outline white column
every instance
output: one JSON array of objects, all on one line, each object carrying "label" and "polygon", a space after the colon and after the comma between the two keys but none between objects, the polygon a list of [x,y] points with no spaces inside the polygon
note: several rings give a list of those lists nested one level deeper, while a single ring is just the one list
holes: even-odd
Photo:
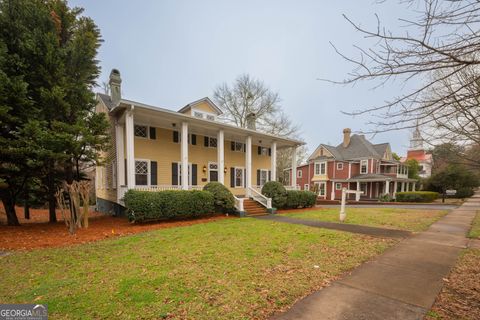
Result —
[{"label": "white column", "polygon": [[245,183],[246,191],[246,195],[249,196],[250,194],[249,188],[251,188],[252,184],[251,185],[252,169],[252,139],[249,135],[246,139],[246,153],[245,157],[246,157],[245,161],[246,169],[246,179]]},{"label": "white column", "polygon": [[404,191],[409,192],[409,187],[410,183],[408,182],[404,183],[406,184],[406,190]]},{"label": "white column", "polygon": [[389,194],[390,192],[390,182],[391,181],[387,180],[385,186],[385,194]]},{"label": "white column", "polygon": [[332,187],[331,196],[331,200],[334,200],[335,198],[335,183],[333,180],[331,183]]},{"label": "white column", "polygon": [[181,188],[184,190],[188,190],[189,184],[189,178],[188,173],[189,169],[188,162],[189,162],[188,157],[188,123],[186,122],[182,122],[181,133]]},{"label": "white column", "polygon": [[[361,197],[360,193],[357,192],[355,195],[355,200],[358,201],[360,200],[360,195]],[[358,180],[356,183],[356,191],[360,191],[360,183]]]},{"label": "white column", "polygon": [[277,144],[276,142],[272,142],[271,147],[271,181],[276,181],[277,179],[277,174],[276,170],[277,164],[277,154],[276,152],[277,148]]},{"label": "white column", "polygon": [[126,151],[127,173],[127,183],[128,189],[133,189],[135,186],[135,166],[134,143],[134,119],[133,110],[134,108],[132,104],[131,109],[126,112],[125,124],[126,142]]},{"label": "white column", "polygon": [[416,185],[414,181],[412,184],[412,191],[417,191],[415,190],[416,186]]},{"label": "white column", "polygon": [[396,198],[397,188],[398,190],[398,184],[396,180],[394,183],[394,185],[393,198]]},{"label": "white column", "polygon": [[218,181],[223,184],[224,184],[224,170],[225,166],[224,155],[224,132],[223,130],[219,130],[217,134],[217,155],[218,175]]},{"label": "white column", "polygon": [[120,124],[116,122],[115,129],[116,154],[117,176],[117,190],[123,185],[125,185],[125,168],[124,133],[124,127]]},{"label": "white column", "polygon": [[296,187],[297,183],[296,181],[297,173],[297,147],[295,146],[293,147],[292,148],[292,165],[291,163],[292,169],[292,173],[291,186]]}]

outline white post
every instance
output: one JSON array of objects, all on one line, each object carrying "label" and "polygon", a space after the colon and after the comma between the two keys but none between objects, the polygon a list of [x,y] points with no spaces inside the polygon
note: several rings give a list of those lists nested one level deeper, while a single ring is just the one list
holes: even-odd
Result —
[{"label": "white post", "polygon": [[245,161],[246,167],[246,179],[245,183],[246,189],[246,194],[248,198],[250,195],[251,182],[252,172],[252,139],[249,135],[246,139],[246,157]]},{"label": "white post", "polygon": [[189,169],[188,162],[188,123],[186,122],[182,122],[181,131],[181,186],[182,190],[188,190],[189,186],[189,178],[188,173]]},{"label": "white post", "polygon": [[335,184],[333,180],[331,184],[332,185],[331,198],[331,200],[334,200],[335,198]]},{"label": "white post", "polygon": [[405,190],[405,182],[401,182],[401,192],[404,192]]},{"label": "white post", "polygon": [[130,109],[126,113],[125,123],[126,139],[126,145],[127,179],[127,185],[128,189],[133,189],[135,186],[135,170],[134,139],[134,117],[133,112],[134,108],[133,104]]},{"label": "white post", "polygon": [[223,184],[224,184],[224,170],[225,166],[224,155],[224,132],[223,130],[219,130],[217,134],[217,151],[218,181]]},{"label": "white post", "polygon": [[276,181],[277,179],[276,169],[277,165],[277,151],[276,153],[277,148],[277,144],[276,142],[272,142],[271,147],[271,181]]},{"label": "white post", "polygon": [[393,198],[396,198],[397,188],[398,190],[398,184],[396,180],[394,183],[394,185]]},{"label": "white post", "polygon": [[412,184],[412,191],[415,192],[416,190],[415,191],[416,185],[414,181]]},{"label": "white post", "polygon": [[291,187],[292,185],[295,189],[296,188],[297,182],[296,183],[297,171],[297,147],[295,146],[293,147],[292,148],[292,165],[291,163],[292,168],[292,172]]},{"label": "white post", "polygon": [[[355,195],[355,201],[360,201],[360,192],[357,192]],[[360,183],[358,180],[357,183],[356,191],[360,191]]]},{"label": "white post", "polygon": [[121,124],[117,123],[115,126],[115,131],[116,135],[115,139],[116,145],[116,152],[117,174],[117,190],[120,186],[125,185],[125,167],[124,134],[124,129]]},{"label": "white post", "polygon": [[341,203],[341,207],[340,214],[339,218],[342,223],[345,220],[346,216],[345,210],[346,196],[346,188],[342,188]]},{"label": "white post", "polygon": [[410,183],[408,182],[406,182],[406,192],[409,192],[409,187]]},{"label": "white post", "polygon": [[388,194],[390,193],[390,182],[391,181],[387,180],[385,186],[385,193]]}]

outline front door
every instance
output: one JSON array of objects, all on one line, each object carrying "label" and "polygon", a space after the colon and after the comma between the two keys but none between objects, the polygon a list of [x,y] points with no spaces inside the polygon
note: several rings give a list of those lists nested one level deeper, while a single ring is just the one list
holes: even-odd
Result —
[{"label": "front door", "polygon": [[327,193],[326,186],[326,182],[315,182],[315,183],[318,187],[319,193],[317,194],[321,197],[326,198],[326,191]]},{"label": "front door", "polygon": [[209,182],[218,181],[218,165],[215,163],[209,163]]}]

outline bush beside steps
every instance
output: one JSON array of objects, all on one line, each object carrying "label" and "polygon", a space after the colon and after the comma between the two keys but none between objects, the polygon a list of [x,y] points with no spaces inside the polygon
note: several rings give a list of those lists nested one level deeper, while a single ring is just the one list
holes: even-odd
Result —
[{"label": "bush beside steps", "polygon": [[289,190],[287,191],[283,185],[279,182],[271,181],[266,183],[262,188],[261,193],[267,197],[272,198],[272,206],[277,209],[291,209],[312,207],[316,204],[317,197],[316,193],[309,191]]}]

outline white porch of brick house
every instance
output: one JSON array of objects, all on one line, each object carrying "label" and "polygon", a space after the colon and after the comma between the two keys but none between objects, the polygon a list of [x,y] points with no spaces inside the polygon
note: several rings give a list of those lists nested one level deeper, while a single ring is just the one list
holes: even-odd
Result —
[{"label": "white porch of brick house", "polygon": [[259,187],[252,183],[252,145],[257,145],[271,149],[270,164],[271,173],[270,180],[277,180],[276,164],[277,158],[276,153],[278,149],[289,148],[295,149],[304,142],[281,138],[251,130],[240,128],[220,122],[200,119],[173,111],[158,108],[122,99],[120,106],[111,111],[117,119],[115,126],[116,161],[117,171],[116,177],[117,191],[117,202],[121,202],[125,192],[130,189],[153,191],[170,190],[183,190],[200,189],[204,186],[189,184],[189,140],[180,138],[179,144],[181,169],[180,174],[181,178],[178,185],[135,185],[135,125],[137,124],[170,130],[179,132],[180,137],[188,137],[191,133],[203,136],[216,137],[217,141],[217,153],[215,158],[209,160],[218,164],[218,181],[225,185],[225,141],[243,142],[246,146],[244,162],[245,173],[244,182],[244,195],[248,197]]}]

